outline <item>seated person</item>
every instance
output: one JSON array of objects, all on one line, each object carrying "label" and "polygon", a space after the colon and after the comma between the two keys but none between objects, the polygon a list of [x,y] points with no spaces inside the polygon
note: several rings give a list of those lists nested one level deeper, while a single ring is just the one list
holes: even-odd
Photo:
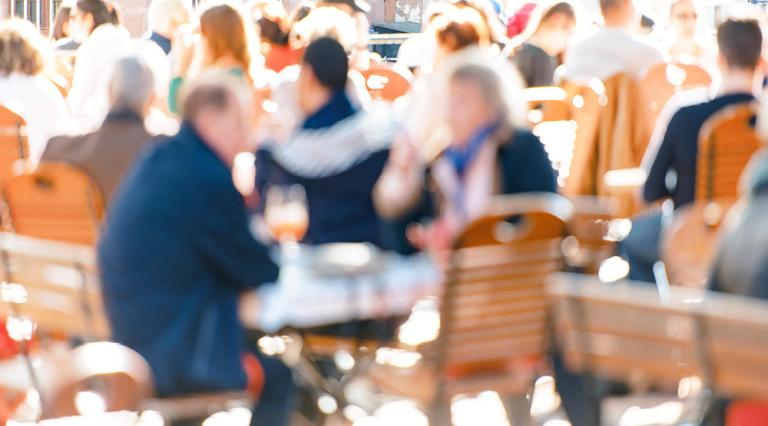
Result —
[{"label": "seated person", "polygon": [[123,176],[133,164],[139,153],[151,138],[145,127],[144,120],[154,100],[155,86],[153,75],[146,63],[136,57],[126,57],[117,62],[109,85],[110,111],[101,127],[95,132],[78,136],[60,136],[49,140],[40,162],[63,162],[81,169],[92,178],[108,206]]},{"label": "seated person", "polygon": [[[710,101],[682,108],[672,117],[662,140],[656,151],[646,153],[653,156],[647,180],[643,189],[643,198],[649,204],[668,198],[672,199],[676,210],[694,201],[699,134],[704,123],[714,114],[727,106],[755,101],[754,94],[760,89],[761,75],[757,71],[760,64],[763,39],[760,27],[756,20],[728,19],[718,27],[718,43],[720,51],[718,61],[723,77],[719,95]],[[633,219],[633,230],[621,245],[621,249],[630,262],[630,279],[654,282],[652,267],[659,259],[659,246],[662,213],[653,213]],[[675,180],[674,185],[669,186],[670,180]]]},{"label": "seated person", "polygon": [[[252,237],[243,198],[234,185],[231,172],[235,156],[249,149],[248,138],[251,130],[248,118],[253,108],[250,92],[239,78],[220,72],[207,75],[191,86],[183,104],[183,123],[178,134],[153,146],[126,177],[113,201],[98,248],[105,306],[114,341],[136,350],[146,359],[152,369],[156,394],[161,397],[198,393],[246,389],[247,379],[241,360],[246,348],[244,331],[238,319],[238,299],[240,294],[277,278],[279,269],[270,259],[267,248]],[[290,370],[273,359],[263,359],[264,385],[252,424],[288,425],[293,384]]]},{"label": "seated person", "polygon": [[[525,106],[519,107],[514,102],[520,99],[521,84],[509,64],[495,61],[486,50],[468,48],[453,57],[448,65],[447,86],[440,90],[447,95],[447,115],[441,118],[450,135],[449,146],[425,168],[416,151],[415,145],[409,140],[398,140],[385,172],[375,187],[376,206],[383,218],[403,224],[419,222],[438,213],[434,226],[424,229],[424,235],[411,234],[421,248],[445,249],[468,222],[483,215],[491,197],[496,194],[511,194],[529,192],[556,192],[556,177],[552,165],[539,139],[526,128]],[[403,251],[409,251],[409,247],[402,242],[396,246]],[[440,200],[433,205],[432,200]]]},{"label": "seated person", "polygon": [[551,86],[554,82],[555,72],[558,65],[558,56],[563,53],[569,40],[576,28],[576,15],[572,5],[567,2],[554,1],[546,7],[540,5],[534,15],[533,21],[529,23],[532,27],[515,40],[518,44],[515,49],[512,59],[525,80],[526,86],[531,87]]},{"label": "seated person", "polygon": [[632,0],[600,0],[600,5],[605,25],[590,37],[574,45],[566,51],[564,67],[563,79],[569,81],[577,81],[593,78],[603,80],[620,73],[625,73],[636,79],[642,78],[648,68],[664,61],[662,53],[656,48],[646,42],[643,37],[635,33],[640,21],[640,16],[637,12]]},{"label": "seated person", "polygon": [[300,184],[306,191],[309,215],[309,227],[303,242],[310,244],[320,244],[338,242],[368,242],[380,245],[380,221],[373,205],[371,189],[381,173],[387,158],[394,128],[388,117],[359,110],[350,100],[345,90],[348,79],[348,59],[342,45],[334,39],[322,37],[312,42],[305,50],[301,72],[298,82],[298,98],[302,112],[306,117],[298,130],[285,143],[270,143],[258,150],[256,188],[263,201],[271,186]]}]

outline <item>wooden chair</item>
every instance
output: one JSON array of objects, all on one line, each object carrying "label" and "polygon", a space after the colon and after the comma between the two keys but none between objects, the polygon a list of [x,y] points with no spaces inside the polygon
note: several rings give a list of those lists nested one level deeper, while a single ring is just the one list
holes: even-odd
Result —
[{"label": "wooden chair", "polygon": [[24,160],[28,158],[28,141],[25,120],[12,110],[0,105],[0,186],[9,181],[14,175],[18,167],[19,160]]},{"label": "wooden chair", "polygon": [[618,216],[618,206],[614,199],[595,197],[581,196],[569,198],[574,208],[572,217],[568,223],[568,235],[563,246],[566,262],[568,266],[589,274],[597,273],[602,262],[615,254],[615,243],[620,236],[613,236],[609,233],[611,223]]},{"label": "wooden chair", "polygon": [[[78,337],[86,341],[104,340],[109,338],[110,333],[102,302],[95,254],[93,247],[34,238],[3,232],[0,236],[0,259],[2,263],[4,282],[20,284],[27,294],[25,303],[18,306],[18,314],[32,319],[36,322],[38,330],[58,336]],[[0,314],[6,314],[6,306],[0,305]]]},{"label": "wooden chair", "polygon": [[[168,420],[203,417],[236,404],[243,404],[251,399],[243,392],[227,392],[191,395],[175,398],[153,398],[149,373],[145,361],[131,350],[103,341],[110,338],[110,330],[103,304],[94,248],[90,247],[5,233],[0,233],[0,257],[3,269],[3,281],[19,287],[24,294],[23,304],[0,303],[0,316],[13,315],[34,321],[37,330],[52,335],[78,339],[92,343],[64,353],[48,352],[42,347],[42,362],[36,372],[37,380],[27,380],[22,375],[20,385],[14,388],[29,388],[37,381],[46,397],[45,412],[47,417],[74,415],[74,397],[80,390],[94,390],[105,396],[108,408],[119,410],[156,410]],[[0,387],[9,385],[0,380]]]},{"label": "wooden chair", "polygon": [[705,124],[700,134],[697,167],[696,196],[694,203],[676,212],[671,224],[665,233],[662,244],[662,258],[666,265],[670,280],[673,284],[688,285],[702,285],[706,282],[715,253],[720,226],[728,211],[736,202],[739,196],[739,184],[742,174],[754,153],[761,148],[762,144],[751,124],[756,114],[756,105],[745,104],[727,108],[710,118]]},{"label": "wooden chair", "polygon": [[[741,399],[765,400],[768,388],[768,303],[753,298],[713,293],[697,289],[673,287],[666,294],[644,284],[604,284],[593,278],[569,274],[556,274],[550,283],[547,290],[553,298],[557,336],[567,364],[573,370],[642,384],[674,387],[681,378],[700,377],[705,389],[719,396]],[[706,399],[698,402],[706,406],[708,391],[699,395]],[[701,404],[693,415],[697,417],[702,412]]]},{"label": "wooden chair", "polygon": [[[634,168],[639,167],[647,145],[650,133],[645,125],[644,111],[636,106],[641,100],[638,83],[629,76],[622,74],[617,74],[604,81],[603,86],[602,102],[592,109],[594,117],[583,117],[590,125],[589,130],[578,136],[570,175],[565,186],[565,193],[570,196],[584,195],[599,196],[610,196],[618,199],[620,216],[629,217],[637,210],[633,196],[611,194],[602,177],[611,170]],[[587,126],[581,126],[579,132]]]},{"label": "wooden chair", "polygon": [[569,100],[566,90],[560,87],[536,87],[534,88],[528,88],[523,91],[523,98],[527,102],[529,109],[529,120],[534,126],[544,122],[567,121],[571,120],[573,107]]},{"label": "wooden chair", "polygon": [[367,89],[374,100],[382,100],[392,102],[405,95],[409,92],[413,80],[413,76],[407,69],[391,64],[371,62],[370,69],[361,72],[365,80]]},{"label": "wooden chair", "polygon": [[4,187],[4,197],[9,209],[13,230],[20,235],[87,245],[95,244],[104,210],[104,204],[99,189],[85,173],[73,167],[63,164],[41,164],[35,172],[21,175],[13,178]]},{"label": "wooden chair", "polygon": [[[544,291],[545,277],[562,267],[561,243],[572,208],[569,202],[560,196],[549,194],[500,197],[494,200],[488,214],[470,224],[456,240],[445,277],[445,286],[441,304],[441,330],[436,345],[437,386],[433,406],[436,425],[446,419],[452,396],[491,390],[514,400],[524,400],[541,370],[548,345],[546,327],[549,304]],[[515,424],[527,421],[529,414],[526,409],[510,413]]]},{"label": "wooden chair", "polygon": [[653,66],[647,73],[640,83],[643,100],[642,105],[646,105],[649,129],[652,131],[662,109],[670,98],[676,93],[685,90],[701,87],[709,87],[712,83],[712,78],[706,70],[696,64],[677,63],[663,63]]}]

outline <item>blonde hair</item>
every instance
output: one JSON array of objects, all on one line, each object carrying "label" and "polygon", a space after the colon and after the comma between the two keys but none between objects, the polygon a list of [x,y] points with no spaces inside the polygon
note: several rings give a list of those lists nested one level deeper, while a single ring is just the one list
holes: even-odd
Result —
[{"label": "blonde hair", "polygon": [[13,18],[0,23],[0,77],[15,73],[33,76],[42,73],[46,65],[46,57],[44,53],[45,45],[42,37],[32,23],[25,20]]},{"label": "blonde hair", "polygon": [[522,93],[524,86],[519,73],[510,62],[489,49],[477,48],[469,48],[452,56],[446,65],[445,83],[449,83],[458,80],[471,81],[477,84],[489,106],[499,113],[500,125],[499,132],[510,134],[500,136],[503,138],[508,137],[515,128],[529,128],[527,117],[527,106],[523,99]]}]

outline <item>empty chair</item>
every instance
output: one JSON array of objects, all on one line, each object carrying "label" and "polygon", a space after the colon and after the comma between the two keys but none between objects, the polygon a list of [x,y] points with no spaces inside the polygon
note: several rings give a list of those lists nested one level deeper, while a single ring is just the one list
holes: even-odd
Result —
[{"label": "empty chair", "polygon": [[666,265],[670,280],[673,284],[690,285],[703,285],[706,281],[714,258],[720,226],[728,211],[738,200],[740,178],[751,158],[763,146],[751,124],[755,115],[755,105],[744,104],[725,109],[709,119],[700,133],[697,166],[696,197],[694,203],[677,211],[663,238],[662,245],[662,258]]},{"label": "empty chair", "polygon": [[676,63],[661,63],[650,68],[640,83],[640,88],[643,101],[642,105],[646,107],[649,129],[653,129],[661,111],[667,102],[674,94],[684,90],[702,87],[709,87],[712,83],[712,78],[706,70],[696,64]]},{"label": "empty chair", "polygon": [[399,98],[405,95],[409,92],[413,78],[412,74],[407,69],[392,64],[372,62],[369,69],[365,71],[361,71],[366,83],[366,88],[374,100],[394,101]]},{"label": "empty chair", "polygon": [[4,187],[4,196],[9,208],[13,231],[21,235],[80,244],[91,245],[95,243],[104,210],[102,198],[98,188],[84,172],[65,164],[43,164],[34,172],[14,177]]}]

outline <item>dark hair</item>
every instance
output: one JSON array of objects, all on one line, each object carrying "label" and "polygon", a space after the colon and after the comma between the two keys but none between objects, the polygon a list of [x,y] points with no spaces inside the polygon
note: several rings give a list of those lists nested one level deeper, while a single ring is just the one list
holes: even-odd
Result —
[{"label": "dark hair", "polygon": [[309,44],[304,53],[303,64],[310,67],[319,82],[324,86],[333,90],[342,90],[346,87],[349,69],[348,58],[346,53],[340,43],[334,39],[327,37],[321,37]]},{"label": "dark hair", "polygon": [[103,24],[111,24],[118,25],[120,22],[119,16],[114,4],[109,0],[77,0],[76,7],[85,13],[93,15],[94,29]]},{"label": "dark hair", "polygon": [[54,21],[53,28],[51,32],[51,36],[54,41],[56,41],[69,36],[69,34],[64,34],[64,28],[65,24],[69,21],[71,15],[72,9],[70,6],[61,6],[57,12]]},{"label": "dark hair", "polygon": [[264,40],[271,44],[284,46],[288,44],[289,40],[289,35],[282,27],[280,23],[266,17],[262,17],[257,22],[262,40]]},{"label": "dark hair", "polygon": [[760,61],[762,51],[763,35],[758,21],[754,19],[729,19],[719,25],[717,32],[718,47],[728,66],[732,68],[743,69],[755,69]]},{"label": "dark hair", "polygon": [[616,7],[626,2],[626,0],[600,0],[600,4],[601,10],[603,13]]}]

